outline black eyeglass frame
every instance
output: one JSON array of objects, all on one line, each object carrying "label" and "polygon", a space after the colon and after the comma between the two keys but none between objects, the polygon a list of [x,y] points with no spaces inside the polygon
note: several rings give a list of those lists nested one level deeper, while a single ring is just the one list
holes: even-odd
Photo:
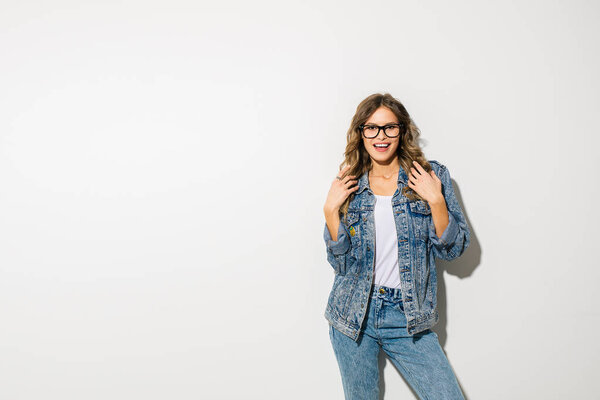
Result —
[{"label": "black eyeglass frame", "polygon": [[[373,124],[363,124],[359,125],[360,130],[362,134],[365,138],[371,139],[377,137],[383,128],[383,130],[385,135],[390,138],[394,138],[400,136],[404,131],[403,132],[404,124],[402,123],[399,123],[395,124],[387,124],[383,126],[381,126]],[[371,137],[367,137],[364,132],[364,128],[368,125],[369,126],[373,126],[378,128],[377,134]],[[394,136],[392,136],[388,135],[386,129],[389,127],[393,127],[398,125],[399,131],[398,135]]]}]

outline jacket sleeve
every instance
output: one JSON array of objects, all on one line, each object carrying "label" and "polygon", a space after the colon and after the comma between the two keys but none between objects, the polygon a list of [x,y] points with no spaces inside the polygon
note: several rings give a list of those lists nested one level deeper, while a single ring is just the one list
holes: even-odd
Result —
[{"label": "jacket sleeve", "polygon": [[333,268],[336,274],[345,274],[346,260],[346,256],[351,247],[351,242],[347,231],[340,218],[337,236],[337,241],[333,241],[326,224],[324,228],[324,237],[327,253],[327,260]]},{"label": "jacket sleeve", "polygon": [[432,243],[435,256],[445,260],[452,260],[462,255],[470,243],[470,231],[462,210],[456,198],[449,171],[444,165],[440,164],[439,177],[442,183],[442,191],[446,204],[448,210],[449,222],[441,237],[436,236],[436,228],[431,217],[429,227],[429,237]]}]

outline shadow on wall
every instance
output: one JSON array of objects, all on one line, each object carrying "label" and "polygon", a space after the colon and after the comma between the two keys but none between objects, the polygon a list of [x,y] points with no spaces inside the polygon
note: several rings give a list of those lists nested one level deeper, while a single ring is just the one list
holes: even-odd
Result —
[{"label": "shadow on wall", "polygon": [[[444,348],[447,341],[447,304],[446,287],[444,277],[444,271],[451,275],[457,276],[462,279],[469,278],[480,263],[481,257],[481,247],[475,233],[466,209],[463,204],[462,197],[454,180],[453,185],[457,199],[463,211],[465,218],[470,230],[470,242],[469,246],[461,256],[451,261],[436,259],[437,279],[438,284],[437,293],[437,301],[439,316],[439,322],[431,329],[437,333],[441,347]],[[384,399],[385,389],[384,375],[383,371],[388,360],[385,352],[380,352],[379,357],[380,385],[380,399]],[[460,386],[466,400],[468,400],[467,394],[460,382],[460,377],[456,374]],[[405,379],[404,381],[417,399],[419,397]],[[389,364],[393,366],[401,377],[402,375],[390,360]],[[453,360],[449,359],[451,366]]]},{"label": "shadow on wall", "polygon": [[462,279],[467,278],[472,275],[474,271],[480,263],[481,257],[481,247],[474,229],[462,200],[462,196],[457,188],[457,185],[453,182],[456,197],[462,208],[465,218],[470,230],[470,242],[469,246],[461,256],[451,261],[436,259],[436,265],[438,280],[437,297],[439,316],[439,321],[432,329],[437,333],[442,347],[444,347],[447,340],[447,300],[444,270],[448,274],[456,276]]}]

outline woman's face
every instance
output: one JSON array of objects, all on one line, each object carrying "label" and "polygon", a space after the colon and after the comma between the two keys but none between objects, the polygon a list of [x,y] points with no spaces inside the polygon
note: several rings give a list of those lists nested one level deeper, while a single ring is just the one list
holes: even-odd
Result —
[{"label": "woman's face", "polygon": [[[372,160],[381,164],[387,164],[395,157],[397,157],[397,149],[399,145],[399,141],[400,135],[393,138],[386,136],[382,128],[374,138],[365,138],[364,134],[362,134],[363,142],[365,148],[369,154]],[[399,121],[393,112],[386,107],[381,106],[377,109],[364,124],[365,126],[372,125],[385,126],[391,124],[397,124]],[[375,130],[371,130],[372,134],[369,134],[370,129],[364,129],[365,133],[369,136],[377,132],[377,127]],[[376,147],[375,144],[387,144],[387,147]],[[389,129],[387,133],[391,134],[392,133]]]}]

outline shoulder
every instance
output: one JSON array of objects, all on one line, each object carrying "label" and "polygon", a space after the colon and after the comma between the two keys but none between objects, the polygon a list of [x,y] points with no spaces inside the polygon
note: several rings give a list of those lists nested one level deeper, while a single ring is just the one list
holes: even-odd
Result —
[{"label": "shoulder", "polygon": [[446,170],[447,168],[446,166],[437,160],[427,160],[437,175],[439,171],[440,172]]},{"label": "shoulder", "polygon": [[450,177],[450,173],[448,169],[445,164],[442,163],[437,160],[427,160],[430,164],[432,169],[438,177],[443,183],[446,182],[450,182],[451,178]]}]

